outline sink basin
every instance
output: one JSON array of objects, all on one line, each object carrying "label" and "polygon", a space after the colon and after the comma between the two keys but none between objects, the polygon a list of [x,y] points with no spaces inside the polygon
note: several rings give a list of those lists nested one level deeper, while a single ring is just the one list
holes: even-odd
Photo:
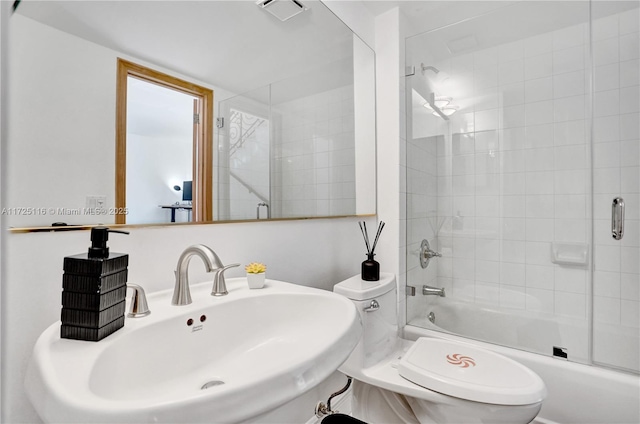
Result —
[{"label": "sink basin", "polygon": [[44,422],[105,422],[112,423],[167,422],[234,422],[245,421],[285,404],[313,388],[337,370],[357,344],[362,331],[357,312],[352,302],[334,293],[269,279],[262,290],[249,290],[245,278],[227,279],[229,295],[222,297],[210,297],[211,282],[191,286],[194,303],[184,306],[171,306],[171,291],[158,292],[147,297],[152,314],[144,318],[127,319],[124,328],[97,343],[60,338],[60,323],[53,324],[38,339],[27,370],[25,385],[28,396]]}]

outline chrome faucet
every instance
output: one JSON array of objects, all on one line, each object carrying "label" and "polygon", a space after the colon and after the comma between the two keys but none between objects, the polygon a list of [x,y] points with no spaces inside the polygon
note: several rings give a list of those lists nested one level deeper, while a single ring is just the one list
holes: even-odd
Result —
[{"label": "chrome faucet", "polygon": [[441,288],[433,287],[427,285],[423,285],[422,292],[423,295],[436,295],[441,297],[445,297],[446,296],[445,292],[445,288]]},{"label": "chrome faucet", "polygon": [[198,245],[193,245],[184,250],[179,259],[175,273],[176,281],[172,301],[172,305],[186,305],[192,303],[189,286],[188,275],[188,266],[190,261],[193,256],[198,256],[204,261],[207,272],[212,272],[224,267],[219,258],[213,250],[206,246],[200,244]]}]

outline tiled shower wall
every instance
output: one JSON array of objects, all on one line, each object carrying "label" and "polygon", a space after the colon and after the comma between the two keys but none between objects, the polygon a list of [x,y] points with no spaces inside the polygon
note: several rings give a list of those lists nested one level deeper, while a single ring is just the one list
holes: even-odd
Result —
[{"label": "tiled shower wall", "polygon": [[[218,152],[218,198],[217,219],[252,219],[256,217],[258,203],[266,202],[270,204],[272,218],[354,215],[356,210],[355,138],[354,115],[354,86],[353,84],[270,105],[271,91],[280,88],[271,86],[223,102],[230,102],[239,114],[233,115],[231,110],[226,113],[230,116],[246,115],[249,122],[257,118],[266,121],[247,137],[241,147],[229,157],[227,144],[236,143],[240,133],[231,129],[220,133],[221,146]],[[266,208],[260,207],[260,219],[267,218]],[[246,185],[228,174],[231,169]],[[227,127],[234,128],[234,122],[228,117]]]},{"label": "tiled shower wall", "polygon": [[[437,274],[437,285],[445,287],[450,297],[543,316],[581,328],[584,347],[591,305],[590,265],[553,264],[550,253],[555,242],[593,248],[595,271],[593,289],[594,329],[593,360],[616,366],[638,370],[639,283],[639,148],[638,8],[593,21],[593,149],[591,153],[591,64],[588,23],[465,54],[434,65],[469,90],[469,98],[453,100],[473,105],[462,108],[445,128],[443,119],[426,114],[413,118],[414,139],[407,144],[407,199],[408,250],[407,259],[408,281],[414,268],[416,280],[426,284]],[[619,243],[610,237],[611,200],[620,194],[627,202],[626,237]],[[443,255],[421,274],[413,265],[413,252],[421,238],[428,238]],[[409,308],[408,321],[421,309]],[[592,171],[593,162],[593,214],[591,208]],[[578,355],[585,361],[587,356],[586,347]],[[594,246],[590,245],[593,221]]]},{"label": "tiled shower wall", "polygon": [[335,215],[353,215],[355,211],[355,167],[354,88],[352,84],[273,106],[274,126],[274,180],[272,198],[272,212],[278,217],[322,216]]}]

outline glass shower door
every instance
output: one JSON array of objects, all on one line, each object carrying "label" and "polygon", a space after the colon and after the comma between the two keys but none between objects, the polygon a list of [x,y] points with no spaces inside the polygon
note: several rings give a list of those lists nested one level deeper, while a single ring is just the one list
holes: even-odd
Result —
[{"label": "glass shower door", "polygon": [[640,324],[640,226],[639,175],[640,155],[640,112],[639,58],[640,54],[639,31],[640,15],[637,2],[633,4],[593,2],[592,48],[593,52],[593,201],[594,226],[593,311],[593,362],[605,365],[640,372],[639,328]]},{"label": "glass shower door", "polygon": [[245,220],[269,217],[271,169],[270,105],[271,87],[267,86],[220,102],[220,115],[222,119],[218,124],[217,178],[215,204],[216,220]]},{"label": "glass shower door", "polygon": [[[504,6],[486,14],[406,39],[407,97],[412,100],[407,126],[407,285],[416,287],[415,295],[407,298],[407,323],[539,353],[565,357],[574,361],[638,370],[639,297],[638,158],[638,4],[625,2],[524,2]],[[625,198],[625,236],[619,241],[611,236],[612,200],[617,197]],[[422,240],[427,240],[434,253],[425,269],[420,263]],[[446,297],[439,297],[422,286],[445,287]]]}]

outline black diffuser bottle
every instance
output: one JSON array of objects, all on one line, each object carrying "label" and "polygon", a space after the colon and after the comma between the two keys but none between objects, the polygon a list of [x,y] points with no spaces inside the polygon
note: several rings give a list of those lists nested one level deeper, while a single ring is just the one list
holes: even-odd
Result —
[{"label": "black diffuser bottle", "polygon": [[367,255],[367,260],[363,261],[361,267],[361,278],[366,281],[378,281],[379,279],[380,268],[380,264],[374,260],[375,253],[367,254]]},{"label": "black diffuser bottle", "polygon": [[380,264],[374,260],[375,253],[374,252],[377,243],[382,230],[385,224],[384,222],[380,222],[376,236],[373,245],[370,245],[365,221],[359,223],[364,238],[367,251],[367,260],[363,261],[361,267],[361,278],[365,281],[379,281],[380,271]]}]

